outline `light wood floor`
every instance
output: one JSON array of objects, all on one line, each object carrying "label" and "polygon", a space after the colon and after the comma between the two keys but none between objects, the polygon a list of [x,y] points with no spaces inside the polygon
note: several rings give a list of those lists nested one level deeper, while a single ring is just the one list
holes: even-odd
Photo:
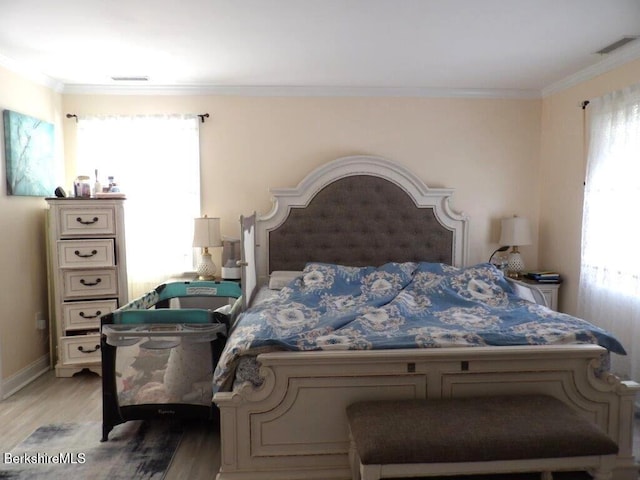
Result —
[{"label": "light wood floor", "polygon": [[[56,378],[53,371],[50,371],[4,401],[0,401],[0,452],[8,452],[39,426],[49,423],[95,421],[102,422],[101,377],[91,373],[80,373],[71,378]],[[214,425],[207,422],[191,422],[184,425],[185,431],[182,441],[164,480],[188,479],[193,480],[213,480],[219,468],[220,449],[219,434]]]},{"label": "light wood floor", "polygon": [[[71,378],[56,378],[52,370],[4,401],[0,401],[0,452],[8,452],[39,426],[49,423],[96,421],[102,422],[101,378],[91,373],[80,373]],[[175,480],[187,478],[191,480],[213,480],[218,471],[220,459],[220,447],[219,434],[215,426],[210,423],[193,422],[184,425],[185,432],[183,439],[169,470],[165,480]],[[636,424],[634,429],[636,458],[640,458],[640,420],[636,420]]]}]

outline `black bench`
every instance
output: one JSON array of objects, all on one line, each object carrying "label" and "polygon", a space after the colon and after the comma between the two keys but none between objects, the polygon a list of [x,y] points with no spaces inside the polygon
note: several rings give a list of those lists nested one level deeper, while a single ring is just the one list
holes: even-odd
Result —
[{"label": "black bench", "polygon": [[552,479],[552,471],[589,471],[596,480],[607,480],[611,478],[618,448],[617,444],[596,425],[581,416],[560,400],[544,395],[516,395],[434,400],[365,401],[350,405],[347,410],[351,441],[350,456],[354,480],[377,480],[383,478],[447,475],[491,474],[525,472],[542,472],[542,479]]}]

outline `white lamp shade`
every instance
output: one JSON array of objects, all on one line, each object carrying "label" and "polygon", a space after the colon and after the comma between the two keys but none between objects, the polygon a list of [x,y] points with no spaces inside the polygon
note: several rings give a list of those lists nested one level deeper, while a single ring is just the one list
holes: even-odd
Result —
[{"label": "white lamp shade", "polygon": [[220,230],[220,218],[205,217],[194,219],[194,230],[193,247],[217,247],[222,246],[222,242]]},{"label": "white lamp shade", "polygon": [[499,242],[500,245],[519,246],[532,244],[532,240],[531,231],[528,219],[521,217],[513,216],[515,217],[505,218],[501,220],[501,234]]}]

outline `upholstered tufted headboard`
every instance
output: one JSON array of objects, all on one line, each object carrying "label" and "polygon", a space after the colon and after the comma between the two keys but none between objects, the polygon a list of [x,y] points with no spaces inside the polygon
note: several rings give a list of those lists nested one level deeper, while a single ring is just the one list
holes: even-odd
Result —
[{"label": "upholstered tufted headboard", "polygon": [[[294,188],[272,190],[274,204],[270,214],[256,217],[255,238],[256,285],[264,284],[273,270],[302,270],[307,262],[314,261],[356,266],[379,265],[392,261],[430,261],[462,266],[466,264],[467,252],[468,222],[465,216],[452,210],[449,204],[453,189],[430,189],[417,177],[400,165],[378,157],[356,156],[342,158],[324,165],[313,171]],[[246,275],[252,275],[250,264]]]},{"label": "upholstered tufted headboard", "polygon": [[269,270],[302,270],[307,262],[313,261],[355,266],[381,265],[388,262],[427,261],[453,263],[452,232],[439,223],[432,208],[418,208],[404,190],[388,180],[370,175],[358,175],[339,179],[326,186],[316,194],[306,207],[292,208],[285,222],[268,233],[269,249]]}]

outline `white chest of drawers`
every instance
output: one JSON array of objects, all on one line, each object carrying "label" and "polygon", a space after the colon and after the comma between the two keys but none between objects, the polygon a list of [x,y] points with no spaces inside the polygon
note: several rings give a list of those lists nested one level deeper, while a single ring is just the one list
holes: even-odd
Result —
[{"label": "white chest of drawers", "polygon": [[49,208],[47,216],[50,303],[49,314],[51,321],[51,354],[57,377],[69,377],[85,368],[101,375],[100,328],[100,317],[127,303],[128,297],[125,245],[124,212],[123,199],[95,199],[47,198]]}]

